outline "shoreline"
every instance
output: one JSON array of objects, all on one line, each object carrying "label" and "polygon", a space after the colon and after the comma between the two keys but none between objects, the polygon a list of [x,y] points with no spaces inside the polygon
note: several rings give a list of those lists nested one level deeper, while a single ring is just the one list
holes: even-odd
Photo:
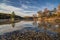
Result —
[{"label": "shoreline", "polygon": [[16,23],[20,21],[21,20],[14,20],[14,22],[11,22],[13,21],[6,19],[2,19],[4,20],[0,21],[0,25],[7,24]]}]

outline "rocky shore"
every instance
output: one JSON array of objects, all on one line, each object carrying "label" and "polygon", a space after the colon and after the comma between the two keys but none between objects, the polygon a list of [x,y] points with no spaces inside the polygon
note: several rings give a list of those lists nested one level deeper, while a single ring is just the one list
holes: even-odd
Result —
[{"label": "rocky shore", "polygon": [[32,28],[31,27],[27,28],[25,30],[25,28],[21,30],[18,30],[13,32],[5,33],[4,35],[0,35],[0,40],[60,40],[60,33],[57,33],[49,31],[43,29],[43,30],[35,28]]}]

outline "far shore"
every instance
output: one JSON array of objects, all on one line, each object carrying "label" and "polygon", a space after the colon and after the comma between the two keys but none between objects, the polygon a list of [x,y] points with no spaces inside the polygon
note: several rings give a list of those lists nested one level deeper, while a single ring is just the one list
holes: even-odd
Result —
[{"label": "far shore", "polygon": [[21,20],[14,20],[14,22],[11,22],[11,20],[5,19],[0,19],[0,25],[7,24],[16,23],[20,21]]},{"label": "far shore", "polygon": [[[14,22],[11,21],[11,19],[0,19],[0,25],[7,24],[16,23],[22,21],[34,21],[34,18],[33,20],[29,20],[28,18],[28,20],[24,19],[20,19],[14,20]],[[53,18],[44,18],[45,23],[46,21],[51,22],[56,22],[60,23],[60,18],[56,17],[51,17]],[[35,21],[41,21],[41,19],[39,17],[38,20]]]}]

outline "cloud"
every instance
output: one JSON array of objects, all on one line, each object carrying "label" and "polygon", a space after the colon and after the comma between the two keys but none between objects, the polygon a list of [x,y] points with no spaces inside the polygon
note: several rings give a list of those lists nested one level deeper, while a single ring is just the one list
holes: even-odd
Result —
[{"label": "cloud", "polygon": [[[32,15],[37,13],[37,11],[41,10],[45,10],[43,9],[48,8],[50,10],[54,8],[55,6],[54,5],[50,3],[46,3],[46,5],[41,5],[43,6],[39,5],[41,6],[32,5],[34,6],[23,4],[19,4],[22,6],[18,7],[13,6],[6,4],[8,3],[0,3],[0,12],[8,13],[12,13],[10,12],[14,11],[16,15],[23,16],[32,16]],[[5,0],[5,1],[9,1],[10,2],[9,0]]]},{"label": "cloud", "polygon": [[1,0],[5,3],[9,1],[7,0]]},{"label": "cloud", "polygon": [[0,8],[3,9],[11,11],[16,11],[23,10],[23,9],[12,6],[7,5],[3,3],[1,5],[0,3]]},{"label": "cloud", "polygon": [[24,8],[26,12],[27,9],[27,13],[29,11],[34,12],[32,11],[36,11],[40,8],[38,6],[34,6],[33,4],[33,6],[29,5],[21,4],[21,8]]},{"label": "cloud", "polygon": [[[23,16],[32,16],[32,15],[34,12],[26,10],[25,10],[22,8],[20,8],[8,5],[4,3],[1,3],[0,6],[0,12],[8,13],[12,13],[10,12],[14,11],[16,15]],[[26,13],[29,12],[28,14]]]},{"label": "cloud", "polygon": [[26,3],[30,4],[32,2],[26,1]]},{"label": "cloud", "polygon": [[21,7],[26,9],[29,8],[27,5],[22,4]]},{"label": "cloud", "polygon": [[54,4],[50,3],[46,3],[47,8],[51,10],[56,7]]},{"label": "cloud", "polygon": [[45,5],[39,7],[41,8],[37,9],[40,10],[44,11],[45,7],[46,8],[49,10],[52,10],[57,7],[55,5],[50,3],[46,3]]}]

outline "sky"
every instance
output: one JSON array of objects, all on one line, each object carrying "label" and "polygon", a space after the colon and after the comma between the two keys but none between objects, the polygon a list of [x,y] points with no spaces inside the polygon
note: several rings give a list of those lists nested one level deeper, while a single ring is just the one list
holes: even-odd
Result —
[{"label": "sky", "polygon": [[43,10],[42,11],[46,8],[50,9],[48,10],[53,10],[55,8],[60,4],[60,0],[0,0],[0,12],[6,13],[10,14],[9,13],[11,14],[12,11],[14,11],[16,15],[23,16],[32,16],[33,14],[37,14],[37,11]]}]

